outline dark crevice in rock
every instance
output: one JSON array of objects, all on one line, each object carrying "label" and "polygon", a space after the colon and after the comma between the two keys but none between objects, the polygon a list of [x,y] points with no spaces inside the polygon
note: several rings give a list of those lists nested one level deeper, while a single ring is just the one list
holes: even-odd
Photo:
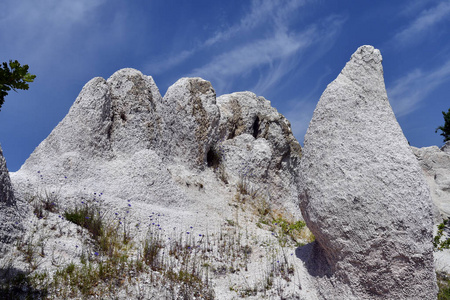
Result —
[{"label": "dark crevice in rock", "polygon": [[259,130],[259,126],[260,120],[258,116],[257,116],[253,124],[253,137],[256,138],[258,137]]},{"label": "dark crevice in rock", "polygon": [[120,119],[121,117],[122,121],[126,122],[127,120],[127,118],[124,112],[121,112],[120,115]]},{"label": "dark crevice in rock", "polygon": [[216,169],[220,165],[221,161],[221,158],[218,152],[212,147],[207,153],[207,165],[208,167]]}]

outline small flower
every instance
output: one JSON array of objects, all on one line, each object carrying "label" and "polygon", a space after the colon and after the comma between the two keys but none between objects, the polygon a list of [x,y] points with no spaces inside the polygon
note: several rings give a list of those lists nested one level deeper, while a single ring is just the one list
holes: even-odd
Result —
[{"label": "small flower", "polygon": [[131,204],[128,204],[129,207],[131,207]]},{"label": "small flower", "polygon": [[187,234],[190,234],[190,232],[187,232]]},{"label": "small flower", "polygon": [[93,253],[97,256],[100,254],[97,252]]},{"label": "small flower", "polygon": [[127,200],[129,202],[132,200]]}]

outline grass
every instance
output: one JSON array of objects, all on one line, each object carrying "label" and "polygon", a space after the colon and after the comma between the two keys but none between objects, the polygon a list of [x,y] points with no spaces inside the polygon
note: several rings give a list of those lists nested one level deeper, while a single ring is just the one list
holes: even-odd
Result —
[{"label": "grass", "polygon": [[[23,297],[47,299],[53,298],[60,299],[70,298],[113,297],[118,291],[136,287],[141,298],[148,297],[141,287],[147,287],[151,290],[160,291],[166,298],[197,299],[215,299],[215,294],[213,282],[221,278],[230,278],[230,289],[239,297],[257,296],[266,297],[269,290],[279,289],[278,294],[283,295],[281,280],[285,282],[292,282],[295,273],[293,265],[287,252],[295,246],[295,241],[301,239],[299,232],[305,231],[305,224],[300,221],[294,221],[272,208],[269,202],[259,195],[246,180],[237,187],[238,192],[232,202],[236,213],[234,219],[225,219],[217,230],[203,232],[191,227],[181,230],[167,230],[161,227],[156,219],[148,227],[146,235],[138,238],[139,225],[131,222],[131,204],[128,202],[125,210],[118,214],[108,211],[98,195],[89,200],[84,200],[63,211],[52,194],[44,194],[43,198],[35,197],[29,202],[35,204],[43,214],[34,212],[40,226],[44,226],[47,218],[60,214],[62,222],[75,224],[80,235],[88,237],[80,248],[80,253],[70,261],[61,261],[51,258],[56,270],[50,273],[44,268],[39,268],[41,261],[50,254],[44,252],[45,236],[39,236],[39,227],[18,244],[25,263],[29,265],[28,272],[7,275],[10,280],[1,283],[0,290],[11,299]],[[246,229],[248,225],[238,215],[240,211],[246,209],[254,212],[258,224],[266,229],[271,238],[263,239],[255,235],[250,235]],[[251,274],[252,262],[254,255],[265,259],[254,281],[248,283],[243,274]],[[254,253],[256,249],[265,249],[264,255]],[[52,229],[57,236],[58,225],[52,225]],[[59,227],[59,236],[63,236],[64,230]]]},{"label": "grass", "polygon": [[437,272],[436,274],[438,286],[439,288],[438,296],[438,300],[450,300],[450,279],[449,275],[441,272]]}]

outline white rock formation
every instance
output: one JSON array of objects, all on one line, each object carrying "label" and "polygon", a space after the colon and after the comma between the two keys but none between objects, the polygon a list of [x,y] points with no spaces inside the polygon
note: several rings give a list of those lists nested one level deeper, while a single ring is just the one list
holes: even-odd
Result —
[{"label": "white rock formation", "polygon": [[166,129],[163,136],[163,143],[166,150],[166,154],[186,164],[191,168],[203,168],[207,159],[207,154],[210,148],[217,137],[216,133],[218,126],[220,115],[219,110],[216,104],[216,94],[210,83],[200,78],[182,78],[169,88],[164,98],[161,113],[162,117],[166,122]]},{"label": "white rock formation", "polygon": [[9,174],[1,147],[0,148],[0,221],[0,254],[6,251],[9,245],[20,235],[21,227],[21,219],[16,206],[16,201],[12,187]]},{"label": "white rock formation", "polygon": [[[301,153],[301,148],[291,131],[289,121],[272,107],[269,101],[250,92],[241,92],[220,96],[217,101],[221,113],[220,126],[220,140],[215,147],[223,157],[223,161],[226,173],[230,175],[229,180],[242,180],[243,177],[258,186],[259,192],[278,204],[290,205],[295,202],[285,200],[297,198],[296,179]],[[297,209],[292,206],[290,210],[297,216]]]},{"label": "white rock formation", "polygon": [[418,148],[412,147],[412,149],[417,158],[425,176],[424,176],[429,186],[433,202],[439,211],[436,219],[436,223],[440,223],[442,218],[446,218],[450,217],[450,152],[445,152],[441,150],[436,146],[432,146],[430,147]]},{"label": "white rock formation", "polygon": [[448,141],[442,146],[441,150],[447,153],[450,153],[450,141]]},{"label": "white rock formation", "polygon": [[[118,202],[133,199],[144,203],[190,210],[197,210],[195,202],[187,187],[193,187],[192,183],[211,182],[213,190],[218,190],[217,186],[224,183],[217,179],[221,177],[225,182],[236,183],[242,175],[243,168],[250,170],[245,179],[267,196],[268,200],[292,211],[297,199],[297,188],[294,182],[297,174],[301,149],[292,134],[289,122],[271,106],[269,101],[250,93],[238,93],[223,96],[216,100],[215,92],[210,83],[200,78],[182,78],[169,88],[163,99],[152,78],[134,69],[122,69],[113,74],[109,79],[95,78],[86,84],[67,115],[35,150],[18,172],[12,173],[12,179],[19,193],[40,189],[58,191],[64,198],[77,200],[89,197],[94,193],[104,193]],[[222,153],[219,159],[214,149]]]},{"label": "white rock formation", "polygon": [[436,299],[437,290],[432,249],[432,212],[430,195],[421,170],[398,124],[388,101],[384,83],[381,53],[371,46],[362,46],[355,52],[338,77],[325,90],[317,106],[306,135],[301,163],[300,190],[300,205],[305,221],[317,239],[309,255],[303,254],[312,275],[316,277],[318,291],[323,299]]}]

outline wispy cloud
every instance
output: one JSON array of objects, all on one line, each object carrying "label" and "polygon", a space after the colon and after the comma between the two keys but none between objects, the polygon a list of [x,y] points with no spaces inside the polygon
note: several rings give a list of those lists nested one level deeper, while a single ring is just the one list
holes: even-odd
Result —
[{"label": "wispy cloud", "polygon": [[418,108],[422,101],[424,101],[429,94],[444,83],[450,81],[450,58],[441,66],[432,70],[424,71],[417,69],[404,76],[396,81],[393,86],[388,88],[387,90],[390,101],[394,111],[398,117],[404,116],[412,112]]},{"label": "wispy cloud", "polygon": [[[313,24],[303,32],[293,34],[295,39],[302,42],[301,46],[297,50],[280,57],[273,57],[270,63],[269,71],[265,72],[264,76],[260,76],[259,80],[252,90],[256,93],[260,94],[264,94],[283,79],[292,71],[299,68],[300,62],[304,72],[334,45],[334,41],[337,37],[342,27],[346,20],[346,16],[333,15],[322,20],[318,20],[317,24]],[[304,54],[308,49],[313,47],[315,48],[314,53],[309,53],[306,60]]]},{"label": "wispy cloud", "polygon": [[406,46],[415,43],[419,42],[421,38],[425,37],[425,34],[431,30],[435,26],[440,22],[447,19],[450,14],[450,1],[444,1],[430,9],[424,11],[405,28],[396,34],[393,39],[399,46]]},{"label": "wispy cloud", "polygon": [[312,40],[313,31],[308,31],[301,34],[291,35],[284,32],[277,32],[271,37],[250,42],[236,47],[227,52],[221,54],[213,58],[210,62],[203,66],[192,71],[191,76],[201,76],[205,78],[215,79],[219,84],[219,88],[229,82],[229,78],[239,74],[244,75],[249,73],[256,67],[273,63],[278,60],[288,57],[300,49],[309,46]]},{"label": "wispy cloud", "polygon": [[[65,45],[73,39],[73,33],[78,31],[80,27],[93,23],[96,10],[107,0],[82,0],[78,1],[66,0],[55,1],[47,0],[40,1],[26,0],[21,1],[7,1],[2,4],[2,12],[0,15],[0,28],[9,28],[6,30],[2,30],[2,37],[0,40],[8,41],[7,47],[11,49],[19,49],[18,55],[25,56],[27,62],[33,61],[34,67],[47,64],[62,52],[61,47]],[[84,47],[84,45],[77,44],[78,47]],[[30,45],[33,45],[33,49],[29,49]]]},{"label": "wispy cloud", "polygon": [[[214,82],[214,86],[219,93],[229,90],[233,84],[233,81],[242,79],[252,72],[260,70],[259,77],[254,86],[246,88],[258,94],[263,94],[270,89],[290,72],[297,68],[303,59],[302,55],[312,46],[316,46],[316,52],[320,52],[324,49],[328,49],[332,45],[332,41],[340,31],[346,19],[345,17],[335,15],[319,20],[315,23],[309,25],[301,31],[297,31],[290,28],[289,19],[294,10],[300,7],[305,2],[301,1],[291,1],[288,5],[276,7],[273,2],[263,1],[257,1],[260,5],[255,6],[260,10],[254,9],[240,23],[221,35],[216,35],[214,43],[240,28],[250,28],[262,19],[267,22],[268,18],[258,18],[263,14],[271,15],[271,33],[259,38],[248,39],[241,43],[237,43],[230,48],[212,57],[210,61],[190,72],[189,76],[200,76]],[[314,61],[318,55],[314,54],[310,56]],[[305,62],[305,66],[313,62]]]},{"label": "wispy cloud", "polygon": [[227,27],[222,30],[214,32],[214,34],[190,49],[184,49],[178,53],[172,54],[169,58],[148,63],[145,68],[150,70],[154,73],[167,71],[183,63],[199,52],[221,43],[227,43],[237,36],[242,36],[253,31],[257,28],[269,24],[278,28],[286,26],[285,23],[289,14],[291,14],[297,9],[307,2],[304,0],[291,0],[281,3],[281,2],[266,0],[252,0],[250,7],[249,12],[242,17],[237,23]]},{"label": "wispy cloud", "polygon": [[284,21],[287,15],[305,4],[305,1],[301,0],[292,0],[282,3],[276,1],[260,0],[254,0],[251,4],[250,12],[243,17],[240,22],[232,26],[225,30],[217,32],[211,37],[206,40],[203,46],[210,46],[229,39],[238,34],[250,31],[259,26],[268,22],[273,21],[277,22],[280,26],[280,21]]}]

